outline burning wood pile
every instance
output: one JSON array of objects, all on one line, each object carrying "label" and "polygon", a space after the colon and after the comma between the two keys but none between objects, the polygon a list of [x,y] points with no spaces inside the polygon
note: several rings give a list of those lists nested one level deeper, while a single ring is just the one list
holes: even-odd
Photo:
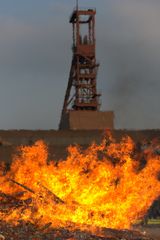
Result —
[{"label": "burning wood pile", "polygon": [[103,236],[98,236],[102,234],[92,234],[88,231],[76,230],[71,230],[63,228],[55,228],[55,229],[50,227],[51,224],[46,225],[41,228],[38,227],[28,222],[20,222],[18,225],[14,226],[8,223],[0,221],[0,230],[3,234],[4,235],[0,234],[0,240],[68,240],[121,240],[152,240],[152,239],[137,231],[123,230],[103,229]]},{"label": "burning wood pile", "polygon": [[[68,156],[66,160],[55,164],[53,161],[48,162],[47,146],[41,141],[36,142],[33,146],[23,146],[18,149],[17,153],[14,157],[9,171],[5,172],[1,166],[0,179],[0,232],[4,236],[0,236],[3,239],[30,239],[34,240],[43,239],[73,239],[118,240],[122,239],[131,240],[141,240],[150,239],[138,232],[124,229],[130,229],[133,224],[138,220],[143,218],[155,199],[160,195],[160,183],[159,179],[160,171],[160,157],[155,150],[155,146],[151,145],[141,152],[137,153],[135,144],[129,137],[125,137],[120,143],[116,143],[109,134],[101,145],[92,144],[87,150],[82,150],[77,146],[68,147]],[[145,158],[145,165],[140,162]]]}]

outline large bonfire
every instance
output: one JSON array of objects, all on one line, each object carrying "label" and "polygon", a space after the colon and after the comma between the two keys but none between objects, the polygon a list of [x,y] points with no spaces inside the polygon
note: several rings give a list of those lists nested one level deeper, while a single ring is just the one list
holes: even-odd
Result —
[{"label": "large bonfire", "polygon": [[[150,148],[136,155],[134,142],[128,137],[123,138],[120,143],[116,143],[109,135],[100,145],[92,144],[88,149],[83,150],[78,146],[72,146],[68,147],[68,158],[64,161],[60,161],[58,164],[53,161],[48,161],[48,154],[47,145],[42,141],[37,141],[33,146],[22,146],[18,148],[18,152],[14,157],[12,164],[9,171],[5,173],[3,168],[1,168],[0,179],[0,191],[1,205],[6,197],[16,199],[17,206],[5,209],[0,209],[0,217],[4,222],[15,225],[22,221],[28,222],[42,226],[49,223],[54,227],[66,227],[79,228],[83,229],[87,226],[104,228],[128,229],[139,219],[143,218],[152,203],[160,194],[160,183],[159,179],[160,167],[160,157]],[[140,159],[145,158],[146,161],[143,167]]]}]

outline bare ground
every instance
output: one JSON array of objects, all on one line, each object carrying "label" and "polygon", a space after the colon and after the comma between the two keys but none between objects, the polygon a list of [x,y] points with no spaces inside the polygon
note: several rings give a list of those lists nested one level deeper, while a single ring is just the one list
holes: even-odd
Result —
[{"label": "bare ground", "polygon": [[145,235],[153,239],[154,240],[160,240],[160,226],[150,226],[146,227],[139,227],[138,229],[143,232],[145,233]]}]

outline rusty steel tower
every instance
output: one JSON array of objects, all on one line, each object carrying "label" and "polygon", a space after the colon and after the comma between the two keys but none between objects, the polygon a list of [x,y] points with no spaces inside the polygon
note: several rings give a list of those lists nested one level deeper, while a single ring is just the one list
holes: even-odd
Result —
[{"label": "rusty steel tower", "polygon": [[[97,73],[99,65],[96,60],[96,50],[95,27],[95,21],[96,9],[79,9],[77,1],[77,7],[73,12],[70,18],[70,23],[72,24],[73,32],[73,43],[72,48],[73,54],[71,66],[68,83],[63,106],[59,128],[61,129],[68,128],[72,128],[70,122],[72,117],[72,122],[76,121],[73,116],[75,114],[81,118],[86,118],[88,113],[98,112],[100,107],[100,103],[99,99],[101,95],[97,91],[97,85],[96,81],[97,77]],[[78,128],[82,129],[85,127],[81,126]]]}]

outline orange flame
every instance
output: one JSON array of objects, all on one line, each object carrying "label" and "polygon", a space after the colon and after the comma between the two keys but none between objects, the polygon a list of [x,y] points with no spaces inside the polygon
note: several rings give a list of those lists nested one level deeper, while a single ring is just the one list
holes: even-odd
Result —
[{"label": "orange flame", "polygon": [[[19,147],[19,153],[14,158],[13,162],[9,171],[4,176],[2,170],[0,176],[0,192],[14,196],[23,202],[22,206],[13,208],[8,212],[0,211],[0,217],[5,221],[16,224],[21,220],[28,221],[42,225],[51,222],[53,227],[65,227],[73,225],[78,226],[89,225],[93,227],[105,227],[121,229],[130,227],[135,221],[143,216],[156,198],[160,195],[160,182],[157,177],[160,171],[160,157],[150,150],[145,153],[145,157],[147,161],[146,166],[140,170],[139,163],[134,157],[134,152],[135,146],[132,140],[128,137],[123,138],[121,142],[117,144],[110,135],[108,140],[104,140],[101,145],[92,144],[87,150],[82,150],[77,146],[70,146],[68,149],[68,155],[67,159],[56,164],[52,161],[48,163],[48,152],[46,144],[42,141],[38,141],[32,146]],[[24,194],[19,193],[24,190]]]}]

